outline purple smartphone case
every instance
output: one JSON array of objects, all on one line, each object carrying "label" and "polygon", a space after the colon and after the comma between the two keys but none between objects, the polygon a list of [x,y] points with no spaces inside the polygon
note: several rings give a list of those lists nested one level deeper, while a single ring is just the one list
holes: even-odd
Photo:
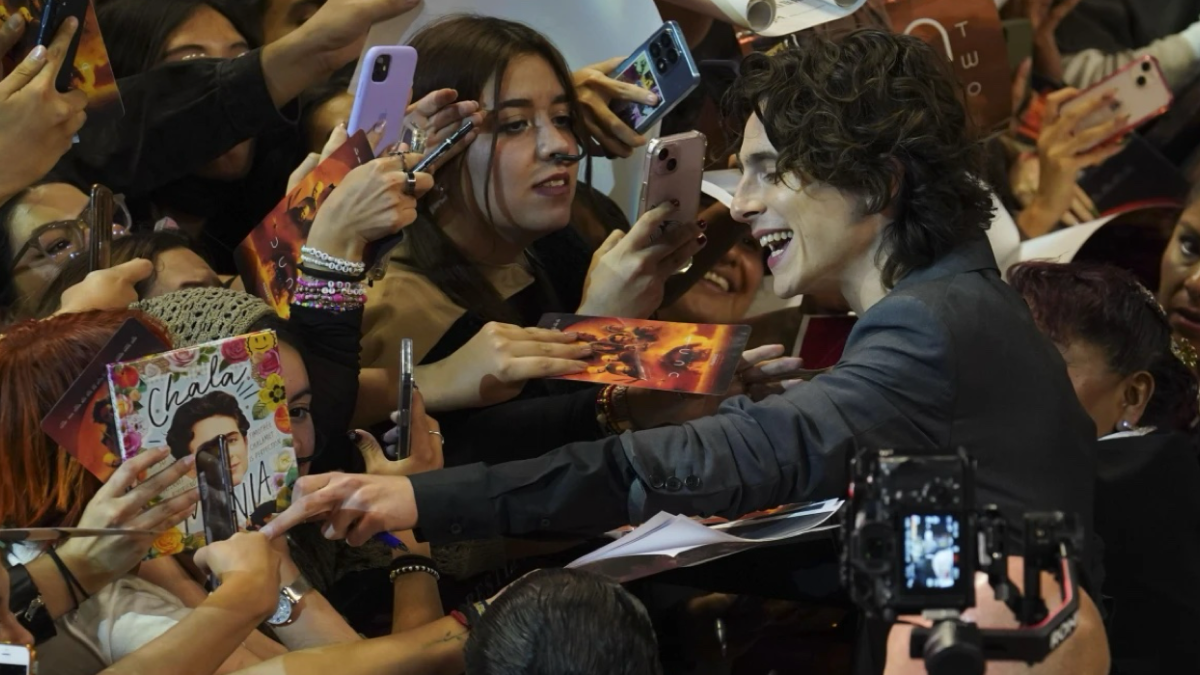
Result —
[{"label": "purple smartphone case", "polygon": [[[386,120],[386,125],[381,141],[372,149],[377,153],[402,139],[403,123],[417,63],[417,51],[409,46],[377,46],[369,49],[365,56],[347,131],[351,136],[361,129],[368,132],[375,126]],[[384,81],[374,81],[375,61],[384,54],[392,58]]]}]

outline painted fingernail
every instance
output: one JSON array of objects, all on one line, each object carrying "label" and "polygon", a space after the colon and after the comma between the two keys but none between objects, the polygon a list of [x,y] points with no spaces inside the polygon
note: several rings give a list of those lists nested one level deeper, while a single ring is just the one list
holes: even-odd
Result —
[{"label": "painted fingernail", "polygon": [[346,433],[347,439],[353,443],[357,443],[359,440],[359,433],[355,430],[351,430]]},{"label": "painted fingernail", "polygon": [[30,62],[40,62],[45,60],[47,52],[46,46],[39,45],[30,52],[27,58]]},{"label": "painted fingernail", "polygon": [[195,455],[190,455],[182,460],[185,466],[190,467],[195,464]]},{"label": "painted fingernail", "polygon": [[678,208],[680,205],[680,201],[676,199],[674,199],[670,200],[670,202],[674,207]]},{"label": "painted fingernail", "polygon": [[659,102],[659,96],[651,91],[646,98],[649,104],[654,105]]},{"label": "painted fingernail", "polygon": [[14,14],[7,20],[6,27],[11,30],[17,30],[21,28],[24,22],[23,17],[19,14]]},{"label": "painted fingernail", "polygon": [[704,234],[700,234],[697,238],[698,245],[702,247],[706,245],[707,241],[707,236]]},{"label": "painted fingernail", "polygon": [[702,232],[706,230],[707,226],[707,224],[705,220],[700,220],[697,222],[697,226]]}]

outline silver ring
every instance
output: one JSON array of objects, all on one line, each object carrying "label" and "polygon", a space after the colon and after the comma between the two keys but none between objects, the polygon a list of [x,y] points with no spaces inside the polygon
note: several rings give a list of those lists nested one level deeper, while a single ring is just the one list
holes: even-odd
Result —
[{"label": "silver ring", "polygon": [[408,196],[416,196],[416,192],[417,184],[415,174],[411,171],[406,172],[405,186],[404,190]]},{"label": "silver ring", "polygon": [[445,438],[440,431],[435,431],[431,430],[427,432],[432,435],[437,435],[444,446],[445,444]]}]

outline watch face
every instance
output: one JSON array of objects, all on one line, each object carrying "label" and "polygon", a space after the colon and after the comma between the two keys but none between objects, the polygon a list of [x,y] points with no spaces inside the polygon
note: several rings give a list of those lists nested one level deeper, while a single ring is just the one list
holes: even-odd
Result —
[{"label": "watch face", "polygon": [[287,622],[291,616],[293,608],[293,602],[282,592],[279,594],[277,607],[275,612],[270,619],[266,623],[273,625],[281,625]]}]

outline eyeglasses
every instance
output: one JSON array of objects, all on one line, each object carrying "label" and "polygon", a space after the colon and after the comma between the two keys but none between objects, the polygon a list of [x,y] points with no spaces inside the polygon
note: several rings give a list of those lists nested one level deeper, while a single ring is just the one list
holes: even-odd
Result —
[{"label": "eyeglasses", "polygon": [[[13,258],[16,262],[13,273],[50,266],[61,268],[77,256],[87,252],[92,216],[90,206],[73,220],[55,221],[39,226]],[[131,230],[132,218],[122,195],[114,195],[113,238],[122,237]]]}]

